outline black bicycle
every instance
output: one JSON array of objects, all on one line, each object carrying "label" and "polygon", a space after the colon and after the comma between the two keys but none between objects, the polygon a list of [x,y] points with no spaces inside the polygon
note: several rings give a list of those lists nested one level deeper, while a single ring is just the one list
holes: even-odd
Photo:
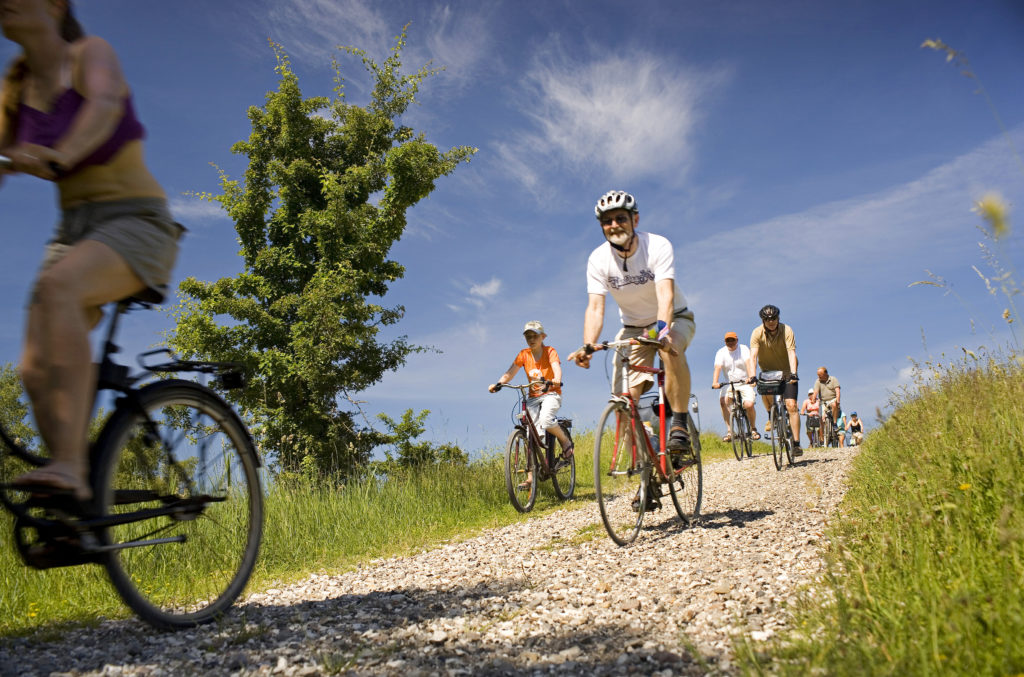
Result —
[{"label": "black bicycle", "polygon": [[746,384],[745,380],[731,381],[727,384],[730,388],[731,403],[730,408],[730,424],[729,428],[732,447],[737,460],[741,461],[744,455],[752,458],[752,436],[751,427],[742,403],[742,398],[736,389],[736,385]]},{"label": "black bicycle", "polygon": [[[544,431],[543,441],[527,406],[528,394],[531,388],[542,384],[545,392],[552,383],[548,381],[535,381],[524,385],[497,384],[496,392],[502,388],[518,389],[520,402],[513,418],[514,428],[507,441],[505,455],[505,477],[507,491],[511,502],[517,511],[525,513],[531,510],[536,500],[538,483],[550,478],[557,497],[562,500],[571,499],[574,493],[576,481],[576,471],[575,454],[567,459],[562,458],[563,449],[554,434]],[[571,441],[572,419],[556,417],[556,422]]]},{"label": "black bicycle", "polygon": [[794,442],[787,409],[783,399],[783,395],[786,383],[782,376],[782,372],[764,372],[757,378],[757,393],[773,397],[773,403],[769,413],[771,429],[771,440],[774,464],[777,470],[781,471],[786,459],[792,467],[794,456],[793,452]]},{"label": "black bicycle", "polygon": [[[89,450],[91,500],[80,502],[65,494],[0,483],[0,502],[14,517],[14,541],[24,564],[39,569],[94,563],[104,567],[121,599],[143,620],[162,629],[189,627],[213,620],[229,608],[243,590],[257,561],[264,515],[259,473],[260,460],[246,426],[228,403],[212,389],[197,382],[170,377],[185,372],[211,375],[216,387],[227,390],[244,387],[244,372],[240,364],[176,360],[167,348],[140,354],[141,374],[132,375],[128,367],[114,363],[110,357],[120,349],[112,342],[121,316],[132,306],[148,307],[147,303],[131,299],[118,303],[109,324],[98,369],[97,391],[110,390],[118,393],[112,412]],[[12,455],[31,465],[40,466],[48,460],[23,447],[0,427],[0,439]],[[10,458],[0,458],[0,467],[11,470]],[[187,566],[191,573],[186,577],[172,575]],[[154,363],[161,353],[172,359]]]}]

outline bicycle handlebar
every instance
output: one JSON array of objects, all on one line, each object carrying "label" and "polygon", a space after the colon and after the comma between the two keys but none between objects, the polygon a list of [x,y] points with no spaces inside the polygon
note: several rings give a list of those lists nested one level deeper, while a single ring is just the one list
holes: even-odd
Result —
[{"label": "bicycle handlebar", "polygon": [[662,345],[659,340],[643,336],[639,336],[634,338],[615,340],[606,340],[593,344],[586,344],[583,348],[584,352],[589,355],[599,350],[603,350],[634,345],[647,345],[661,347]]},{"label": "bicycle handlebar", "polygon": [[536,385],[544,385],[544,392],[547,392],[552,385],[563,386],[565,382],[557,382],[545,380],[538,380],[523,384],[503,384],[499,383],[493,384],[497,387],[494,392],[496,392],[503,388],[517,389],[524,393]]}]

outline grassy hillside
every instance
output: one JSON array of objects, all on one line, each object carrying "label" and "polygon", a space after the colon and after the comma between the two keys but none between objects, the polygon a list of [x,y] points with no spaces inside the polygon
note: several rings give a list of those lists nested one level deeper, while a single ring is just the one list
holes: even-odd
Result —
[{"label": "grassy hillside", "polygon": [[767,653],[776,653],[776,660],[754,658],[752,647],[745,645],[749,671],[761,674],[768,665],[787,673],[845,675],[900,674],[1018,675],[1024,673],[1024,496],[1024,376],[1019,358],[1001,361],[976,362],[930,372],[931,382],[921,385],[865,443],[850,476],[851,487],[832,529],[827,578],[796,612],[796,632],[775,642]]}]

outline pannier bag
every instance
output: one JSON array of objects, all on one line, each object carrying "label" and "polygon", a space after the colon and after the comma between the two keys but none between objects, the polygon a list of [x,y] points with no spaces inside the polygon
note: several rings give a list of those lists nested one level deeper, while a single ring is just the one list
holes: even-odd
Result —
[{"label": "pannier bag", "polygon": [[784,386],[783,372],[778,370],[776,371],[769,371],[763,372],[758,376],[756,388],[758,393],[764,395],[770,395],[783,394]]}]

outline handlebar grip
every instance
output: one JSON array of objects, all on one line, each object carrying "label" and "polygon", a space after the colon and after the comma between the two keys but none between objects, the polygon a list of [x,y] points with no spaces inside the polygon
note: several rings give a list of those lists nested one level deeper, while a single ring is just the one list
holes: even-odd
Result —
[{"label": "handlebar grip", "polygon": [[590,355],[594,353],[596,349],[593,344],[586,344],[583,346],[583,350],[586,355]]},{"label": "handlebar grip", "polygon": [[55,162],[51,160],[48,164],[51,171],[53,171],[57,179],[62,179],[66,175],[66,171]]}]

